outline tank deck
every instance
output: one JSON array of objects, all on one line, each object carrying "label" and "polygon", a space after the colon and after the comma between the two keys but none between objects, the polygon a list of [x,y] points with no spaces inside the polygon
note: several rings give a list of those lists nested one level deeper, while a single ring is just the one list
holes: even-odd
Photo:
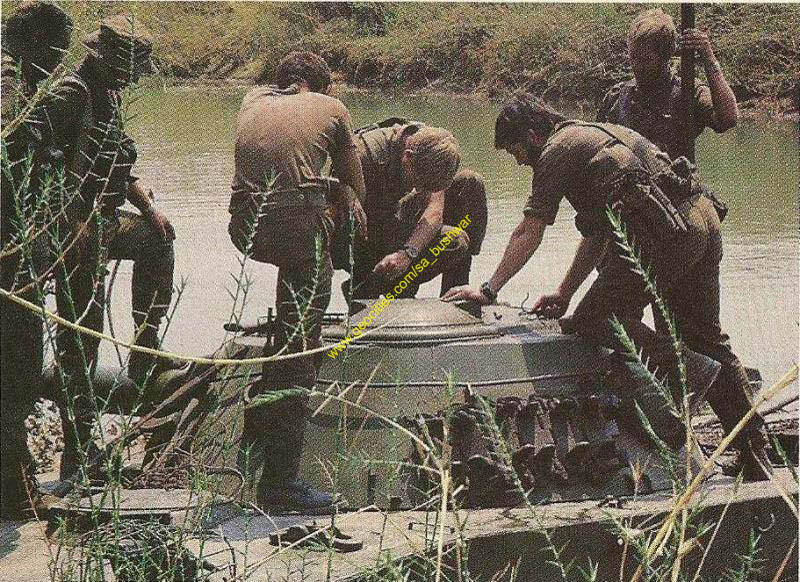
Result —
[{"label": "tank deck", "polygon": [[[653,516],[664,515],[671,509],[674,499],[667,494],[653,494],[637,499],[551,503],[530,509],[489,509],[448,512],[444,528],[444,564],[452,568],[458,538],[469,542],[470,550],[469,568],[472,574],[487,579],[522,557],[517,579],[530,579],[535,569],[537,581],[556,577],[555,569],[548,574],[542,552],[545,538],[537,531],[551,529],[557,541],[573,540],[568,559],[577,553],[584,561],[590,557],[610,573],[617,572],[623,543],[610,524],[617,521],[639,530],[661,524]],[[298,548],[279,548],[270,543],[270,535],[290,525],[315,523],[323,528],[332,518],[301,516],[284,516],[276,520],[263,516],[242,516],[224,523],[220,528],[228,543],[205,541],[205,552],[219,551],[217,562],[222,567],[231,555],[228,544],[236,557],[238,575],[248,568],[253,571],[250,580],[356,580],[377,569],[390,556],[395,563],[425,554],[435,560],[439,527],[436,511],[358,512],[337,516],[333,523],[344,533],[363,543],[364,548],[351,554]],[[783,558],[795,534],[791,512],[774,487],[765,487],[763,483],[744,483],[735,493],[733,478],[716,476],[705,484],[702,505],[709,513],[711,521],[730,502],[725,519],[725,542],[709,554],[706,573],[729,564],[731,552],[741,551],[749,529],[754,525],[764,530],[764,557],[776,566]],[[775,481],[796,498],[797,488],[787,470],[779,470]],[[225,580],[221,571],[217,580]]]},{"label": "tank deck", "polygon": [[[554,503],[530,509],[489,509],[448,512],[445,524],[438,523],[436,510],[391,512],[364,511],[341,514],[334,518],[291,515],[272,517],[250,513],[230,519],[214,529],[217,534],[210,539],[189,539],[185,547],[199,553],[201,544],[207,561],[220,569],[209,579],[223,582],[233,575],[255,581],[268,580],[360,580],[390,562],[397,564],[426,555],[429,559],[415,562],[416,578],[427,579],[425,571],[436,563],[439,532],[443,532],[442,561],[444,569],[452,568],[464,541],[469,549],[467,565],[472,575],[486,580],[518,560],[517,579],[555,580],[557,572],[546,564],[548,557],[541,552],[545,545],[542,529],[550,530],[555,546],[570,541],[564,560],[580,555],[585,567],[589,558],[600,564],[599,579],[617,578],[624,543],[611,523],[623,523],[634,536],[662,523],[655,517],[667,514],[675,500],[667,494],[651,494],[638,499],[631,498]],[[785,556],[796,535],[793,514],[774,486],[766,486],[762,483],[744,483],[736,490],[733,479],[715,475],[704,485],[699,498],[706,519],[714,523],[725,510],[721,533],[705,560],[704,573],[709,577],[731,565],[731,556],[742,550],[752,527],[762,532],[762,556],[767,572],[774,572]],[[45,542],[43,525],[32,523],[2,522],[0,564],[0,573],[14,573],[12,580],[27,581],[49,579],[50,556],[57,551]],[[328,526],[333,521],[342,532],[363,543],[363,548],[346,554],[319,548],[296,547],[278,548],[269,537],[294,525]],[[787,469],[777,470],[775,482],[796,499],[798,489]],[[687,556],[687,569],[700,558],[701,550]],[[788,564],[797,564],[796,554]]]}]

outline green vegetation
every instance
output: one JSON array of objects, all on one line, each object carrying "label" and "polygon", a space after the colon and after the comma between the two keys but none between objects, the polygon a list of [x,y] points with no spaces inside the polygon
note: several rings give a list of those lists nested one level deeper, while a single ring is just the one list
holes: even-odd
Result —
[{"label": "green vegetation", "polygon": [[[290,50],[302,48],[320,52],[344,82],[353,86],[398,90],[422,89],[476,93],[498,98],[521,87],[546,96],[597,101],[611,84],[628,77],[626,38],[627,25],[642,6],[623,4],[561,4],[341,3],[155,2],[72,2],[64,4],[75,17],[79,36],[92,30],[102,16],[131,10],[156,36],[155,56],[164,75],[180,79],[236,79],[244,81],[267,79],[280,57]],[[707,31],[739,100],[782,101],[782,109],[794,107],[790,99],[798,81],[795,63],[799,60],[797,31],[800,27],[800,5],[727,4],[723,5],[698,5],[697,25]],[[678,19],[678,4],[663,6]],[[5,10],[15,3],[4,2]]]}]

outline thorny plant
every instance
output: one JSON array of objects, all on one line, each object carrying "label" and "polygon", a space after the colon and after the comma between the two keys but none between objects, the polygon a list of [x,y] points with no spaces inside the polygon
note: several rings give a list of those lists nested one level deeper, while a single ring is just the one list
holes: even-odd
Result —
[{"label": "thorny plant", "polygon": [[[381,413],[363,402],[378,368],[366,370],[365,379],[343,386],[336,381],[325,390],[297,388],[259,394],[247,404],[242,398],[230,400],[226,386],[238,386],[241,393],[259,376],[256,365],[322,353],[322,348],[288,355],[284,351],[268,357],[243,358],[229,351],[217,358],[198,358],[139,348],[81,325],[82,314],[75,313],[65,258],[74,243],[59,217],[79,189],[68,190],[63,172],[43,170],[39,188],[29,188],[32,173],[38,171],[29,155],[22,163],[23,172],[13,169],[6,150],[6,136],[36,110],[37,102],[48,98],[60,72],[41,85],[36,95],[3,130],[3,174],[15,190],[13,223],[17,234],[0,252],[4,259],[19,252],[24,258],[10,288],[2,290],[2,298],[36,312],[46,321],[45,336],[57,363],[60,357],[55,341],[58,333],[76,333],[93,419],[97,424],[106,412],[115,412],[113,393],[105,396],[94,390],[93,367],[81,339],[85,337],[201,365],[217,366],[218,374],[204,399],[193,404],[203,413],[183,420],[188,440],[164,443],[155,452],[162,468],[176,455],[187,459],[187,486],[202,499],[195,524],[208,514],[222,485],[208,461],[210,448],[223,461],[238,447],[236,436],[243,406],[266,406],[286,397],[305,395],[316,404],[311,416],[318,417],[329,407],[337,409],[333,458],[318,460],[321,472],[328,476],[333,493],[361,470],[385,470],[390,483],[403,481],[410,471],[425,474],[435,486],[416,508],[424,517],[424,535],[404,538],[415,558],[403,558],[388,536],[397,526],[392,512],[383,512],[376,563],[360,573],[364,580],[470,580],[469,513],[461,510],[463,487],[455,487],[447,417],[442,440],[433,436],[424,422],[419,430],[412,430],[395,415]],[[202,580],[220,569],[229,555],[228,578],[242,581],[267,568],[278,573],[285,559],[285,575],[311,576],[311,567],[319,564],[319,546],[307,552],[301,540],[257,560],[249,558],[251,529],[262,514],[257,507],[247,513],[245,544],[234,549],[221,532],[201,532],[191,526],[167,526],[154,522],[124,522],[118,509],[125,439],[137,430],[133,421],[123,416],[122,437],[108,443],[102,433],[100,445],[109,448],[101,466],[104,479],[99,494],[91,498],[84,520],[90,533],[79,535],[77,525],[65,516],[55,520],[49,543],[51,577],[54,581],[104,579],[110,566],[124,580]],[[702,580],[701,569],[735,494],[735,489],[717,524],[709,522],[699,509],[700,484],[748,418],[743,419],[695,475],[663,443],[658,447],[664,465],[671,468],[673,508],[666,518],[637,524],[610,511],[605,517],[610,530],[624,542],[619,580],[627,580],[626,562],[636,565],[633,580]],[[475,394],[483,438],[490,443],[495,460],[508,469],[521,504],[500,514],[511,523],[531,525],[543,538],[541,561],[552,568],[552,576],[564,580],[597,580],[598,564],[573,554],[573,548],[556,540],[541,507],[531,501],[512,464],[512,451],[487,399]],[[679,361],[680,387],[666,386],[655,370],[649,371],[653,386],[686,423],[688,449],[697,449],[692,429],[678,329],[617,215],[609,214],[617,242],[633,268],[642,275],[672,338]],[[357,447],[365,438],[364,423],[373,420],[381,422],[398,448],[413,443],[417,461],[375,458]],[[258,218],[264,210],[264,199],[246,229],[248,246],[233,277],[229,323],[239,323],[252,285],[246,268]],[[316,275],[311,290],[291,290],[293,306],[301,316],[290,340],[304,336],[318,286],[323,242],[317,239]],[[728,580],[749,580],[759,569],[759,536],[751,531],[748,546],[726,574]],[[63,287],[67,312],[56,315],[47,307],[54,273]],[[87,490],[95,473],[88,451],[81,451],[79,489]],[[618,320],[614,329],[629,355],[650,369]],[[59,398],[70,424],[64,429],[77,431],[73,394],[67,392]],[[757,406],[797,378],[796,368],[758,397]],[[706,543],[694,577],[686,577],[685,557],[698,553]],[[336,572],[333,548],[321,548],[328,579]],[[402,378],[396,378],[397,388],[384,397],[393,410],[401,410],[395,399],[402,398]],[[496,577],[515,580],[522,560],[531,557],[521,556]],[[147,409],[144,392],[138,393],[128,414],[143,414]],[[450,404],[457,400],[455,379],[451,375],[443,389]],[[36,256],[43,244],[53,251],[43,269]],[[104,260],[96,261],[96,289],[105,276]],[[774,482],[795,515],[798,502]],[[103,228],[95,207],[86,228]],[[246,461],[236,476],[246,482],[252,478]],[[62,387],[70,385],[61,365],[57,367]],[[167,329],[180,299],[181,286],[174,306],[167,317]],[[330,519],[331,530],[344,518],[335,514]],[[97,256],[102,257],[100,237],[94,238]],[[120,130],[131,118],[119,116]],[[639,409],[641,422],[649,428],[645,413]],[[632,474],[641,475],[644,468],[635,466]],[[353,266],[352,235],[349,254]]]}]

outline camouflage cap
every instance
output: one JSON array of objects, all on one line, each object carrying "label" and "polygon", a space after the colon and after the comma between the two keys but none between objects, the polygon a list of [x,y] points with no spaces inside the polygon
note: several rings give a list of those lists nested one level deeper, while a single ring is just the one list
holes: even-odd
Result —
[{"label": "camouflage cap", "polygon": [[102,21],[98,30],[86,36],[83,41],[90,53],[116,67],[127,66],[132,60],[134,65],[139,73],[150,73],[153,69],[151,58],[152,50],[152,35],[144,26],[127,16],[119,15],[107,18]]}]

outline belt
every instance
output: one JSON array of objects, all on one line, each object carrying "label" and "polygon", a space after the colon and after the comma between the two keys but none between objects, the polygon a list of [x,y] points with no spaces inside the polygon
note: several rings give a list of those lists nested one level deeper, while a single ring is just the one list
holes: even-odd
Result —
[{"label": "belt", "polygon": [[258,204],[261,200],[265,209],[270,209],[294,207],[302,207],[325,208],[328,204],[326,196],[326,191],[321,188],[305,188],[299,189],[252,193],[252,199]]}]

